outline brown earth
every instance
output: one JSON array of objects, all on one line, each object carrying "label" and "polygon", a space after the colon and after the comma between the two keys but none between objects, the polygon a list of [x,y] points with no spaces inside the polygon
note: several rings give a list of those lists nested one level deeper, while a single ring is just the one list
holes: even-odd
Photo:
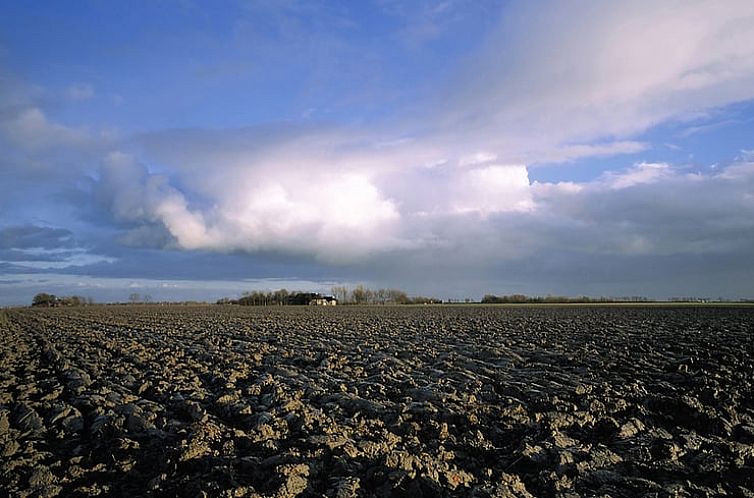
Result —
[{"label": "brown earth", "polygon": [[550,496],[754,496],[754,308],[566,307],[489,307],[275,308],[136,306],[0,311],[0,491],[12,496],[265,496],[269,497],[448,496],[505,497]]}]

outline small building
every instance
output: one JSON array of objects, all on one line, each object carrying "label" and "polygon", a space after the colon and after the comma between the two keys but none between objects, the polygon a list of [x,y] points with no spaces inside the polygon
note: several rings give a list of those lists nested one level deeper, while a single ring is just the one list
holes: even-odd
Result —
[{"label": "small building", "polygon": [[337,299],[333,296],[324,296],[318,293],[309,292],[305,293],[300,292],[298,293],[294,293],[288,296],[287,301],[287,305],[309,305],[332,306],[337,304]]},{"label": "small building", "polygon": [[308,305],[327,306],[333,306],[337,305],[337,299],[333,296],[316,296],[309,301]]}]

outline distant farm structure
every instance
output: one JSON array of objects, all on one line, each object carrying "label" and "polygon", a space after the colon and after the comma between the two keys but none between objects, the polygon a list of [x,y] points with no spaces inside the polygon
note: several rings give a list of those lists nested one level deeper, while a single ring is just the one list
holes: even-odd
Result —
[{"label": "distant farm structure", "polygon": [[288,305],[333,306],[337,304],[337,300],[334,296],[324,295],[317,293],[294,293],[289,296],[288,301]]},{"label": "distant farm structure", "polygon": [[309,303],[309,305],[328,306],[333,306],[337,305],[337,299],[333,296],[322,296],[312,299]]}]

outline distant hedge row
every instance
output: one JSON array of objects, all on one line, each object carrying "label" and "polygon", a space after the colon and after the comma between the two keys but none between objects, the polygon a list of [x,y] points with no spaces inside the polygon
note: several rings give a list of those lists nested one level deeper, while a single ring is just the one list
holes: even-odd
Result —
[{"label": "distant hedge row", "polygon": [[43,293],[39,293],[33,297],[32,306],[43,307],[75,306],[81,306],[94,304],[93,298],[80,296],[65,296],[59,297],[53,294]]}]

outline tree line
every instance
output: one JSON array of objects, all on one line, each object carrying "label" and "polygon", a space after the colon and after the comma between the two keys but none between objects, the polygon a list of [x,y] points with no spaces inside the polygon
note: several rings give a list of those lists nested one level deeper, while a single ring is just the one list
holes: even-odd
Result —
[{"label": "tree line", "polygon": [[617,303],[630,302],[635,303],[650,302],[650,299],[642,296],[633,296],[616,298],[610,297],[595,297],[582,296],[574,297],[546,295],[548,296],[529,296],[521,294],[502,295],[498,296],[490,294],[486,294],[481,301],[482,304],[524,304],[528,303],[532,304],[541,303]]},{"label": "tree line", "polygon": [[42,292],[35,295],[32,301],[32,306],[42,307],[79,306],[91,305],[94,304],[93,298],[73,295],[71,296],[65,296],[59,297],[55,295]]},{"label": "tree line", "polygon": [[345,304],[419,304],[441,304],[442,300],[434,297],[414,296],[410,296],[404,291],[397,289],[382,288],[380,289],[371,289],[360,285],[351,290],[345,286],[337,286],[332,288],[331,291],[338,301]]},{"label": "tree line", "polygon": [[[704,303],[727,302],[754,303],[753,299],[728,300],[721,298],[714,299],[693,297],[676,297],[663,300],[655,300],[642,296],[612,297],[594,297],[582,296],[574,297],[549,295],[545,296],[529,296],[522,294],[499,295],[487,294],[479,302],[469,299],[444,301],[437,298],[418,296],[410,296],[404,291],[396,289],[371,289],[360,285],[352,289],[342,286],[332,287],[330,296],[311,292],[289,291],[285,289],[273,291],[256,291],[244,292],[238,299],[226,298],[217,299],[216,304],[231,304],[247,306],[292,305],[306,305],[315,299],[335,299],[340,305],[401,305],[424,304],[513,304],[619,303]],[[49,293],[41,292],[33,297],[32,306],[39,307],[69,307],[94,305],[94,298],[73,295],[69,296],[58,296]],[[187,305],[208,303],[199,301],[166,301],[155,303],[149,294],[142,295],[134,293],[129,295],[127,303],[109,303],[113,304],[182,304]]]},{"label": "tree line", "polygon": [[254,291],[244,292],[241,297],[234,299],[225,297],[217,300],[217,304],[234,304],[248,306],[294,305],[305,305],[315,299],[329,299],[333,298],[340,304],[352,305],[423,304],[442,304],[441,299],[418,296],[409,296],[405,291],[394,289],[371,289],[360,285],[352,289],[342,286],[332,287],[330,296],[309,292],[289,291],[285,289],[281,289],[274,291]]},{"label": "tree line", "polygon": [[234,299],[225,297],[218,299],[216,303],[221,305],[228,304],[233,304],[247,306],[289,305],[292,297],[300,293],[292,293],[285,289],[280,290],[264,292],[262,291],[254,291],[244,292],[240,298]]}]

